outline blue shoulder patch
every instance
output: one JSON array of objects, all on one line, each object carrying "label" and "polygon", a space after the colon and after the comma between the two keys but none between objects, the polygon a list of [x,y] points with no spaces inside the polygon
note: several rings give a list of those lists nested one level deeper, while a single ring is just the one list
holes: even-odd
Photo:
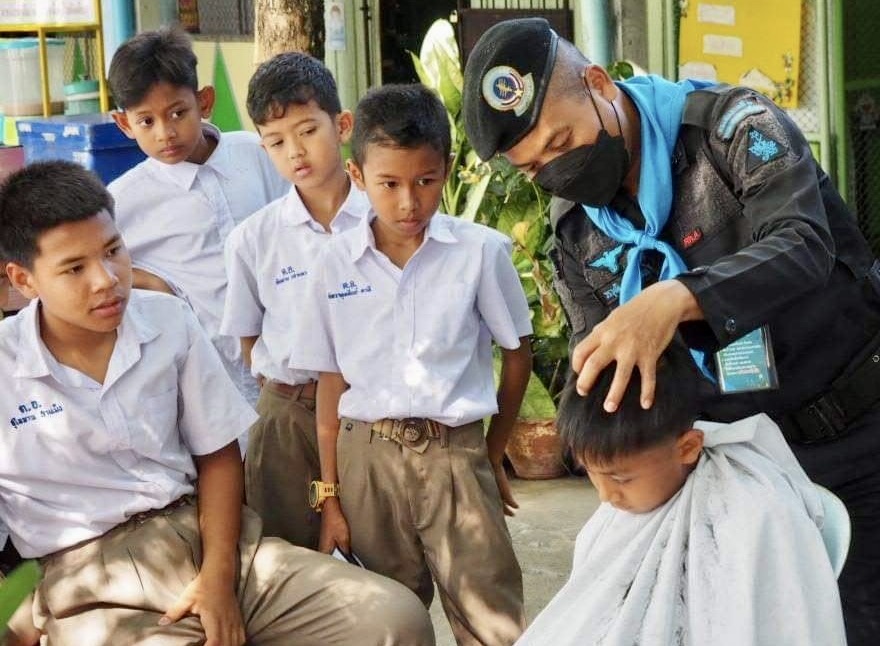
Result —
[{"label": "blue shoulder patch", "polygon": [[723,141],[727,141],[731,139],[738,125],[747,117],[764,112],[767,108],[763,105],[748,99],[742,99],[721,116],[717,129],[717,134]]},{"label": "blue shoulder patch", "polygon": [[782,156],[787,152],[787,148],[773,138],[751,126],[748,133],[749,144],[747,150],[746,171],[751,172],[757,168],[769,162]]}]

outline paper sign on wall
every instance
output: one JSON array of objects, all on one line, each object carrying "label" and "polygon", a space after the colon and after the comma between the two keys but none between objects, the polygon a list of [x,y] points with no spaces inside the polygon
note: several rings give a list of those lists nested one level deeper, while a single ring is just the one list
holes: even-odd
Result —
[{"label": "paper sign on wall", "polygon": [[49,24],[95,23],[97,19],[93,0],[0,0],[0,25]]},{"label": "paper sign on wall", "polygon": [[325,49],[329,50],[340,51],[346,49],[346,35],[344,5],[343,0],[331,0],[325,4]]},{"label": "paper sign on wall", "polygon": [[713,0],[709,2],[693,2],[682,3],[680,29],[679,78],[698,78],[748,86],[769,96],[780,106],[788,108],[797,107],[800,54],[801,0]]}]

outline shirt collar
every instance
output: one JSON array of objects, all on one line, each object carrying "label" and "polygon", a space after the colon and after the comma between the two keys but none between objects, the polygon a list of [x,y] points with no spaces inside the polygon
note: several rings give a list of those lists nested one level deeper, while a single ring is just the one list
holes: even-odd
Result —
[{"label": "shirt collar", "polygon": [[[349,191],[344,201],[338,210],[331,223],[331,227],[341,219],[352,218],[359,220],[363,219],[370,210],[369,202],[364,192],[359,189],[351,181]],[[292,186],[286,198],[284,208],[287,215],[285,220],[288,225],[295,226],[306,224],[312,221],[312,217],[302,199],[295,186]]]},{"label": "shirt collar", "polygon": [[[351,260],[356,261],[362,257],[368,248],[378,251],[375,245],[375,240],[371,226],[372,221],[377,217],[375,211],[371,208],[367,214],[358,225],[358,235],[354,236],[350,248]],[[457,243],[458,239],[452,230],[452,219],[447,217],[439,217],[439,212],[433,215],[426,230],[426,234],[422,246],[426,245],[430,239],[441,243]]]},{"label": "shirt collar", "polygon": [[[52,375],[49,349],[44,344],[40,335],[39,316],[39,300],[35,299],[16,315],[19,331],[19,349],[14,376],[18,378],[37,378]],[[118,335],[111,359],[111,365],[117,354],[122,354],[122,360],[131,363],[125,359],[139,354],[139,346],[154,339],[159,335],[159,330],[150,324],[145,318],[137,303],[130,297],[123,320],[118,329]]]},{"label": "shirt collar", "polygon": [[228,176],[225,170],[224,162],[228,155],[228,149],[218,127],[204,121],[201,125],[204,136],[217,140],[217,146],[203,165],[187,161],[182,161],[175,164],[166,164],[153,158],[148,158],[148,163],[170,181],[184,190],[189,191],[194,183],[199,171],[202,166],[209,166],[224,178]]}]

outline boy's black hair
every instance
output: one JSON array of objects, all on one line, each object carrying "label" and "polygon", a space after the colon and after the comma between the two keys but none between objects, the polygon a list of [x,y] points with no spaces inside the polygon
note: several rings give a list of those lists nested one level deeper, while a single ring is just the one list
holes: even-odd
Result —
[{"label": "boy's black hair", "polygon": [[367,145],[374,144],[411,149],[427,144],[448,159],[451,151],[451,137],[448,116],[445,108],[435,93],[423,85],[417,84],[391,84],[371,89],[361,100],[357,106],[351,144],[352,156],[359,166],[363,166]]},{"label": "boy's black hair", "polygon": [[332,116],[338,115],[342,110],[335,80],[329,70],[318,60],[307,54],[296,52],[285,52],[277,55],[259,66],[249,82],[246,104],[249,116],[257,126],[264,125],[271,119],[282,117],[289,105],[305,105],[311,100],[315,101],[320,108]]},{"label": "boy's black hair", "polygon": [[105,210],[113,217],[114,205],[113,198],[96,175],[77,164],[65,161],[35,162],[9,175],[0,185],[0,257],[5,261],[11,261],[30,269],[37,254],[39,237],[48,230],[65,223],[86,220]]},{"label": "boy's black hair", "polygon": [[140,33],[122,44],[113,56],[109,69],[108,80],[115,103],[122,110],[138,105],[157,83],[165,82],[176,87],[190,88],[194,93],[198,91],[197,58],[193,51],[189,36],[179,27],[165,27],[158,30]]},{"label": "boy's black hair", "polygon": [[560,401],[557,425],[564,447],[568,448],[574,457],[598,464],[606,464],[618,457],[630,455],[676,438],[689,429],[700,415],[704,381],[688,349],[674,340],[661,356],[657,364],[654,404],[646,411],[640,405],[641,380],[639,369],[635,369],[616,412],[606,413],[603,405],[614,375],[616,364],[612,363],[601,372],[596,382],[585,397],[580,396],[575,389],[576,376],[572,377],[566,386]]}]

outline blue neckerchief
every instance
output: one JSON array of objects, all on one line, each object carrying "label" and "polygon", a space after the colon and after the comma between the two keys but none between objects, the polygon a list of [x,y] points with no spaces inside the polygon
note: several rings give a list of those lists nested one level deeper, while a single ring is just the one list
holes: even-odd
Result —
[{"label": "blue neckerchief", "polygon": [[[635,225],[608,206],[598,208],[583,206],[590,220],[605,234],[618,242],[631,246],[627,254],[627,266],[620,283],[619,303],[623,304],[642,291],[641,253],[651,248],[662,254],[664,259],[659,276],[659,280],[670,279],[687,270],[685,263],[673,247],[659,238],[671,213],[672,199],[672,156],[678,137],[686,97],[691,92],[714,84],[709,82],[690,80],[673,83],[655,75],[634,77],[618,85],[634,102],[639,112],[641,127],[641,163],[638,196],[638,202],[645,220],[645,230],[636,229]],[[703,353],[694,353],[698,364],[706,376],[714,380],[706,368]]]}]

